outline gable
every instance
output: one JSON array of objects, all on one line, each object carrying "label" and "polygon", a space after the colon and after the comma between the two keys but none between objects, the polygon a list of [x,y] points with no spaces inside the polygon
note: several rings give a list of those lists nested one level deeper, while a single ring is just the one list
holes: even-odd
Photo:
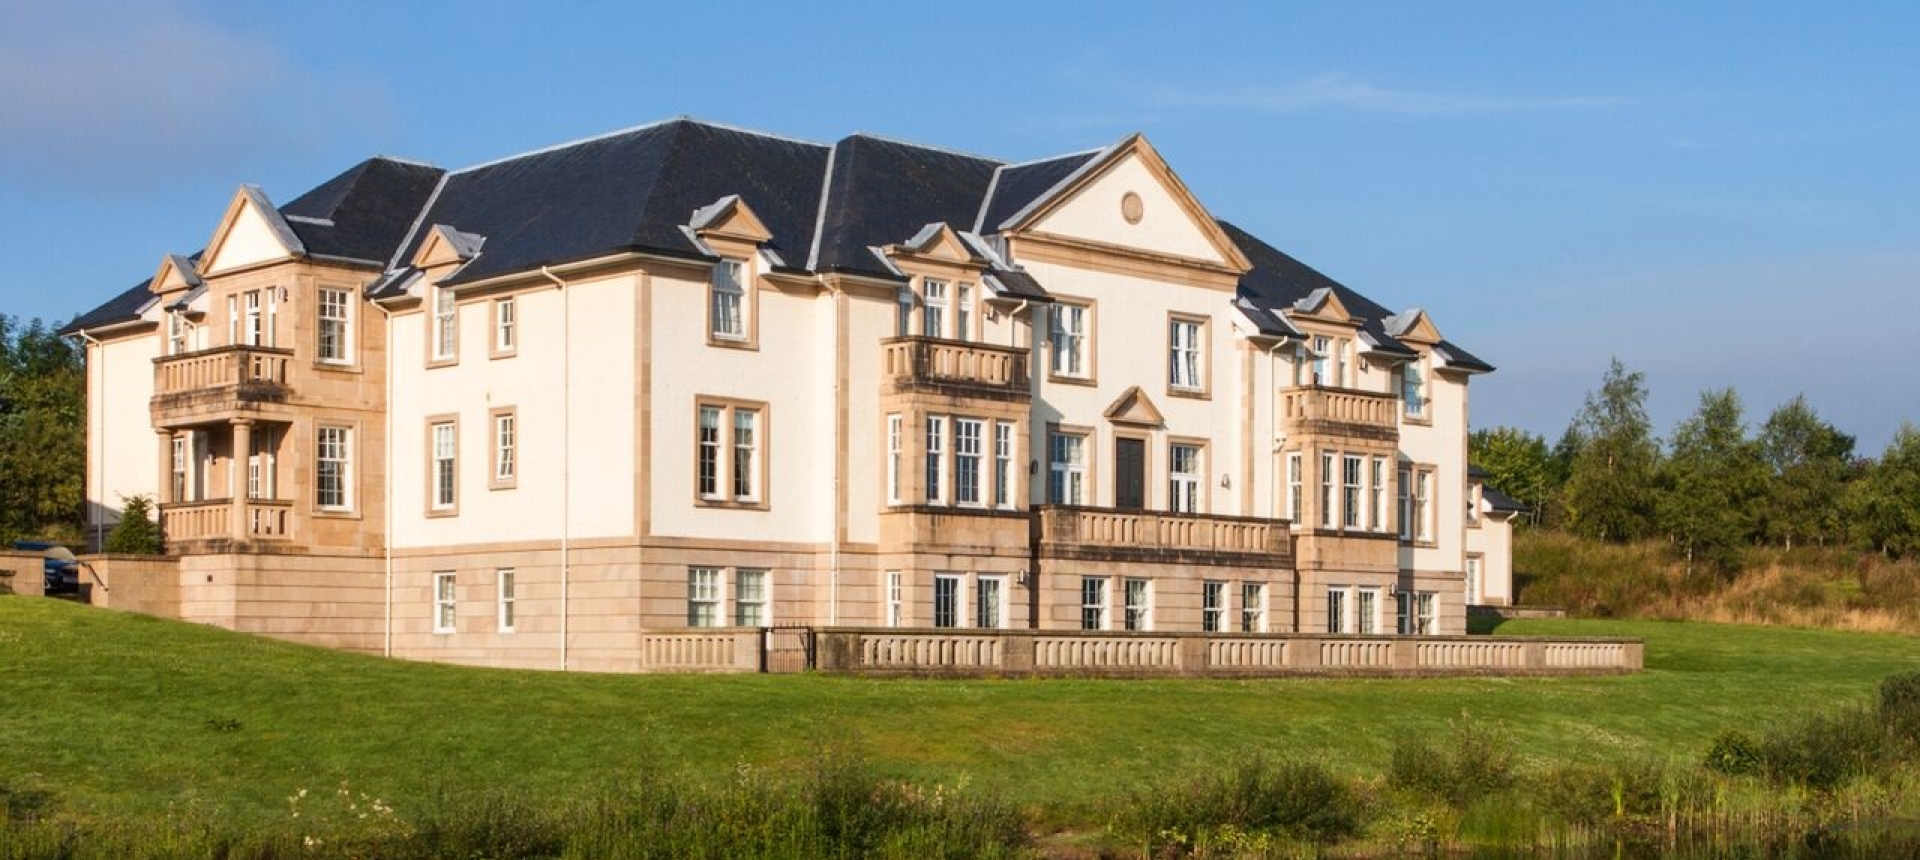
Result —
[{"label": "gable", "polygon": [[1198,261],[1216,266],[1245,269],[1244,263],[1213,222],[1172,175],[1143,145],[1129,150],[1081,181],[1080,186],[1039,214],[1023,231],[1133,249],[1152,254]]},{"label": "gable", "polygon": [[1387,319],[1385,328],[1390,336],[1402,341],[1432,345],[1440,342],[1443,338],[1429,316],[1423,310],[1413,309]]},{"label": "gable", "polygon": [[303,250],[284,221],[258,189],[244,186],[235,197],[208,247],[204,271],[214,273],[286,258]]},{"label": "gable", "polygon": [[1165,425],[1164,417],[1145,392],[1137,385],[1128,389],[1107,408],[1103,414],[1111,423],[1153,427]]}]

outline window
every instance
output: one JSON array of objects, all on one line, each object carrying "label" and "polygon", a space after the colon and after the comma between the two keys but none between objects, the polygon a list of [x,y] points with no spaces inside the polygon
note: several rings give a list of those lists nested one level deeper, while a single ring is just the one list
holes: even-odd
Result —
[{"label": "window", "polygon": [[1481,602],[1481,580],[1482,556],[1471,554],[1465,556],[1465,584],[1464,593],[1465,601],[1470,604]]},{"label": "window", "polygon": [[1414,536],[1416,543],[1429,543],[1433,541],[1434,529],[1432,521],[1432,495],[1433,473],[1426,468],[1415,471],[1415,493],[1413,501],[1413,516],[1415,524],[1415,532]]},{"label": "window", "polygon": [[948,284],[943,281],[929,279],[923,281],[924,301],[922,309],[922,334],[927,337],[941,338],[946,336],[945,325],[945,317],[949,302]]},{"label": "window", "polygon": [[1385,458],[1377,456],[1371,459],[1370,492],[1370,519],[1372,530],[1376,532],[1385,532],[1387,528],[1387,512],[1385,507],[1386,477]]},{"label": "window", "polygon": [[455,300],[452,291],[445,287],[435,287],[432,294],[432,348],[431,359],[435,361],[449,361],[455,358],[457,330],[455,322]]},{"label": "window", "polygon": [[499,632],[510,633],[515,631],[516,587],[516,572],[511,569],[500,569],[497,573],[497,627]]},{"label": "window", "polygon": [[510,410],[497,410],[492,414],[493,432],[493,464],[491,485],[496,488],[512,487],[517,481],[517,412]]},{"label": "window", "polygon": [[228,345],[241,345],[241,320],[237,304],[238,300],[237,296],[229,295],[227,299]]},{"label": "window", "polygon": [[1412,593],[1401,591],[1395,593],[1396,615],[1396,632],[1401,635],[1411,635],[1415,630],[1413,612],[1414,602]]},{"label": "window", "polygon": [[1012,506],[1012,490],[1014,479],[1013,469],[1014,425],[1007,422],[996,422],[994,426],[994,506],[1003,508]]},{"label": "window", "polygon": [[688,573],[688,627],[720,627],[723,571],[716,567],[690,567]]},{"label": "window", "polygon": [[710,335],[715,339],[742,341],[748,338],[744,281],[743,281],[744,265],[740,260],[724,259],[715,264],[711,277],[710,292]]},{"label": "window", "polygon": [[965,341],[972,340],[972,303],[973,287],[971,283],[962,282],[957,284],[955,306],[955,339]]},{"label": "window", "polygon": [[955,491],[956,504],[975,506],[980,505],[982,500],[981,487],[984,421],[972,419],[954,419]]},{"label": "window", "polygon": [[1125,594],[1124,621],[1125,629],[1131,631],[1143,631],[1151,629],[1150,606],[1150,590],[1149,581],[1144,579],[1127,579],[1124,583]]},{"label": "window", "polygon": [[1005,581],[1003,577],[988,577],[984,576],[977,579],[976,610],[976,627],[996,630],[1004,626],[1003,611],[1005,596]]},{"label": "window", "polygon": [[456,589],[455,574],[451,572],[441,572],[433,574],[434,612],[433,616],[434,634],[450,634],[456,631]]},{"label": "window", "polygon": [[493,304],[494,312],[494,323],[493,354],[498,357],[514,353],[517,349],[517,302],[514,296],[498,298]]},{"label": "window", "polygon": [[252,499],[277,499],[276,464],[276,449],[273,427],[256,425],[250,439],[250,450],[247,462],[247,498]]},{"label": "window", "polygon": [[719,407],[701,406],[698,410],[697,491],[702,499],[720,499],[719,481],[720,459],[720,424],[725,410]]},{"label": "window", "polygon": [[939,416],[928,416],[927,421],[925,465],[926,501],[930,504],[941,504],[944,500],[941,479],[945,469],[944,439],[946,432],[946,418]]},{"label": "window", "polygon": [[1424,367],[1422,362],[1417,360],[1404,363],[1401,372],[1401,391],[1405,415],[1408,419],[1425,420],[1427,411]]},{"label": "window", "polygon": [[1202,391],[1202,323],[1192,320],[1175,318],[1171,321],[1169,328],[1170,369],[1169,384],[1174,389],[1189,391]]},{"label": "window", "polygon": [[457,446],[456,423],[451,421],[440,421],[432,424],[430,428],[431,444],[431,484],[430,509],[434,512],[450,512],[455,510],[457,499],[457,483],[456,460]]},{"label": "window", "polygon": [[1327,632],[1334,634],[1347,632],[1347,589],[1339,587],[1328,589],[1327,596]]},{"label": "window", "polygon": [[1066,433],[1052,433],[1049,438],[1049,456],[1050,468],[1048,490],[1048,499],[1050,504],[1080,505],[1085,503],[1086,466],[1085,457],[1085,436]]},{"label": "window", "polygon": [[1289,521],[1297,523],[1302,513],[1303,479],[1302,471],[1303,459],[1301,452],[1289,452],[1286,458],[1286,476],[1288,491],[1286,506],[1286,517]]},{"label": "window", "polygon": [[1465,508],[1466,527],[1477,528],[1480,524],[1480,509],[1483,496],[1483,487],[1478,484],[1469,484]]},{"label": "window", "polygon": [[1211,633],[1223,632],[1223,621],[1226,610],[1225,583],[1216,581],[1203,582],[1203,631]]},{"label": "window", "polygon": [[887,497],[890,504],[899,504],[902,500],[900,480],[902,474],[903,446],[903,417],[898,414],[889,414],[887,418],[887,438],[888,450],[887,473]]},{"label": "window", "polygon": [[735,585],[735,625],[742,627],[760,627],[769,625],[768,598],[768,571],[763,569],[743,569],[736,570]]},{"label": "window", "polygon": [[1420,635],[1431,635],[1437,632],[1437,594],[1433,592],[1419,592],[1416,596],[1416,632]]},{"label": "window", "polygon": [[262,291],[255,290],[244,293],[243,297],[245,312],[242,329],[246,346],[262,346],[266,344],[262,310]]},{"label": "window", "polygon": [[1084,378],[1088,376],[1086,346],[1088,306],[1057,303],[1052,308],[1049,316],[1050,324],[1049,334],[1051,354],[1050,363],[1051,372],[1057,376]]},{"label": "window", "polygon": [[1102,630],[1106,629],[1107,580],[1102,577],[1082,577],[1082,603],[1081,630]]},{"label": "window", "polygon": [[899,627],[902,621],[903,595],[902,573],[898,571],[888,571],[885,576],[885,623],[887,627]]},{"label": "window", "polygon": [[1335,385],[1330,365],[1333,343],[1332,339],[1324,336],[1315,336],[1312,343],[1311,383],[1318,386]]},{"label": "window", "polygon": [[759,472],[758,467],[758,425],[759,413],[755,410],[735,407],[733,411],[734,454],[732,464],[732,481],[733,493],[736,501],[753,501],[758,499]]},{"label": "window", "polygon": [[961,581],[958,575],[939,574],[934,577],[934,627],[939,628],[953,628],[960,626],[960,597]]},{"label": "window", "polygon": [[1335,520],[1335,455],[1330,452],[1322,452],[1320,459],[1320,483],[1321,487],[1319,521],[1321,526],[1325,528],[1333,527]]},{"label": "window", "polygon": [[1398,536],[1401,541],[1411,541],[1413,537],[1413,524],[1411,495],[1412,473],[1410,469],[1402,468],[1397,471],[1398,488],[1397,493]]},{"label": "window", "polygon": [[1267,627],[1265,610],[1266,604],[1266,587],[1264,583],[1250,582],[1242,582],[1241,632],[1248,633],[1265,632]]},{"label": "window", "polygon": [[1348,455],[1343,458],[1342,465],[1343,488],[1342,486],[1343,517],[1342,521],[1345,528],[1358,530],[1362,525],[1362,485],[1364,457]]},{"label": "window", "polygon": [[915,297],[911,288],[902,286],[896,293],[896,309],[897,315],[896,336],[907,337],[913,333],[912,324],[913,309],[915,304]]},{"label": "window", "polygon": [[1201,449],[1197,445],[1178,443],[1170,445],[1169,458],[1169,470],[1170,510],[1175,513],[1200,513],[1200,489],[1202,480]]},{"label": "window", "polygon": [[321,426],[317,429],[316,450],[316,505],[323,510],[342,510],[350,507],[349,482],[349,428]]},{"label": "window", "polygon": [[168,355],[177,355],[188,351],[188,343],[187,338],[188,324],[181,311],[169,311],[167,316],[168,324]]},{"label": "window", "polygon": [[319,321],[317,350],[319,360],[324,363],[343,364],[350,362],[351,346],[351,295],[348,290],[320,289],[318,293],[319,309]]},{"label": "window", "polygon": [[188,466],[187,437],[183,435],[172,435],[171,440],[170,470],[171,474],[169,501],[178,502],[187,501],[187,470]]},{"label": "window", "polygon": [[1356,590],[1355,608],[1356,632],[1365,635],[1377,634],[1378,589],[1365,588]]}]

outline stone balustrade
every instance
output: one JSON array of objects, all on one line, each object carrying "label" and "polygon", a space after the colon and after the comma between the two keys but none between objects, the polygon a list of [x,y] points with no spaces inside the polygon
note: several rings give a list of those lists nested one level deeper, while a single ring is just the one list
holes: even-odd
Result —
[{"label": "stone balustrade", "polygon": [[953,676],[1273,677],[1301,675],[1564,675],[1632,673],[1643,669],[1644,644],[1636,639],[1456,636],[1424,637],[1280,634],[1128,633],[1024,630],[816,628],[818,670],[829,672],[874,675]]},{"label": "stone balustrade", "polygon": [[1290,550],[1290,535],[1286,521],[1278,520],[1071,506],[1043,506],[1038,508],[1040,537],[1044,544],[1150,550],[1225,553],[1287,554]]},{"label": "stone balustrade", "polygon": [[761,631],[753,628],[727,628],[711,630],[693,630],[642,634],[639,643],[641,670],[645,672],[675,673],[728,672],[758,672],[761,650]]},{"label": "stone balustrade", "polygon": [[[159,506],[162,532],[168,543],[235,538],[231,519],[234,508],[233,499],[213,499],[193,502],[165,503]],[[249,499],[244,504],[242,522],[247,525],[246,540],[284,540],[291,537],[293,526],[293,503],[289,500]]]},{"label": "stone balustrade", "polygon": [[966,386],[1022,395],[1029,393],[1028,351],[1024,349],[922,337],[899,337],[883,341],[883,372],[886,378],[896,384],[942,384]]},{"label": "stone balustrade", "polygon": [[288,368],[293,354],[291,350],[266,347],[229,346],[155,359],[155,395],[161,397],[232,387],[240,388],[285,387],[288,382]]},{"label": "stone balustrade", "polygon": [[1282,424],[1292,429],[1311,422],[1323,422],[1385,430],[1396,430],[1398,401],[1393,395],[1349,389],[1312,386],[1289,388],[1280,393]]}]

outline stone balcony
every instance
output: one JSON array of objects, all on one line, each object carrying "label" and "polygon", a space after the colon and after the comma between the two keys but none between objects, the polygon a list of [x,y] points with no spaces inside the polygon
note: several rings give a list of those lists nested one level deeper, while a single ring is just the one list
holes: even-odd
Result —
[{"label": "stone balcony", "polygon": [[1292,564],[1292,540],[1288,522],[1282,520],[1074,506],[1044,506],[1037,509],[1032,528],[1042,555],[1056,557],[1207,561],[1227,557],[1257,557],[1263,566],[1284,567]]},{"label": "stone balcony", "polygon": [[1393,394],[1320,386],[1305,386],[1282,390],[1280,401],[1280,417],[1282,426],[1289,434],[1308,433],[1319,435],[1352,436],[1390,441],[1398,438],[1398,400]]},{"label": "stone balcony", "polygon": [[1025,400],[1030,398],[1029,350],[1025,349],[916,336],[892,338],[882,341],[882,374],[886,384],[896,391],[923,391],[1000,400]]},{"label": "stone balcony", "polygon": [[212,499],[192,502],[164,503],[159,506],[161,528],[170,552],[178,555],[182,549],[212,549],[237,543],[282,542],[290,539],[293,527],[293,503],[289,500],[249,499]]},{"label": "stone balcony", "polygon": [[155,359],[155,380],[152,407],[156,420],[192,417],[258,404],[283,402],[290,392],[289,373],[294,351],[288,349],[252,346],[227,346]]}]

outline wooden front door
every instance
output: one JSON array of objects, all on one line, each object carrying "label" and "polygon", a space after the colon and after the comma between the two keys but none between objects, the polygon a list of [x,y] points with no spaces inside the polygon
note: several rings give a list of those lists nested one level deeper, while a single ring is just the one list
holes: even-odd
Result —
[{"label": "wooden front door", "polygon": [[1115,507],[1123,509],[1143,509],[1145,505],[1145,442],[1139,439],[1119,437],[1115,439]]}]

